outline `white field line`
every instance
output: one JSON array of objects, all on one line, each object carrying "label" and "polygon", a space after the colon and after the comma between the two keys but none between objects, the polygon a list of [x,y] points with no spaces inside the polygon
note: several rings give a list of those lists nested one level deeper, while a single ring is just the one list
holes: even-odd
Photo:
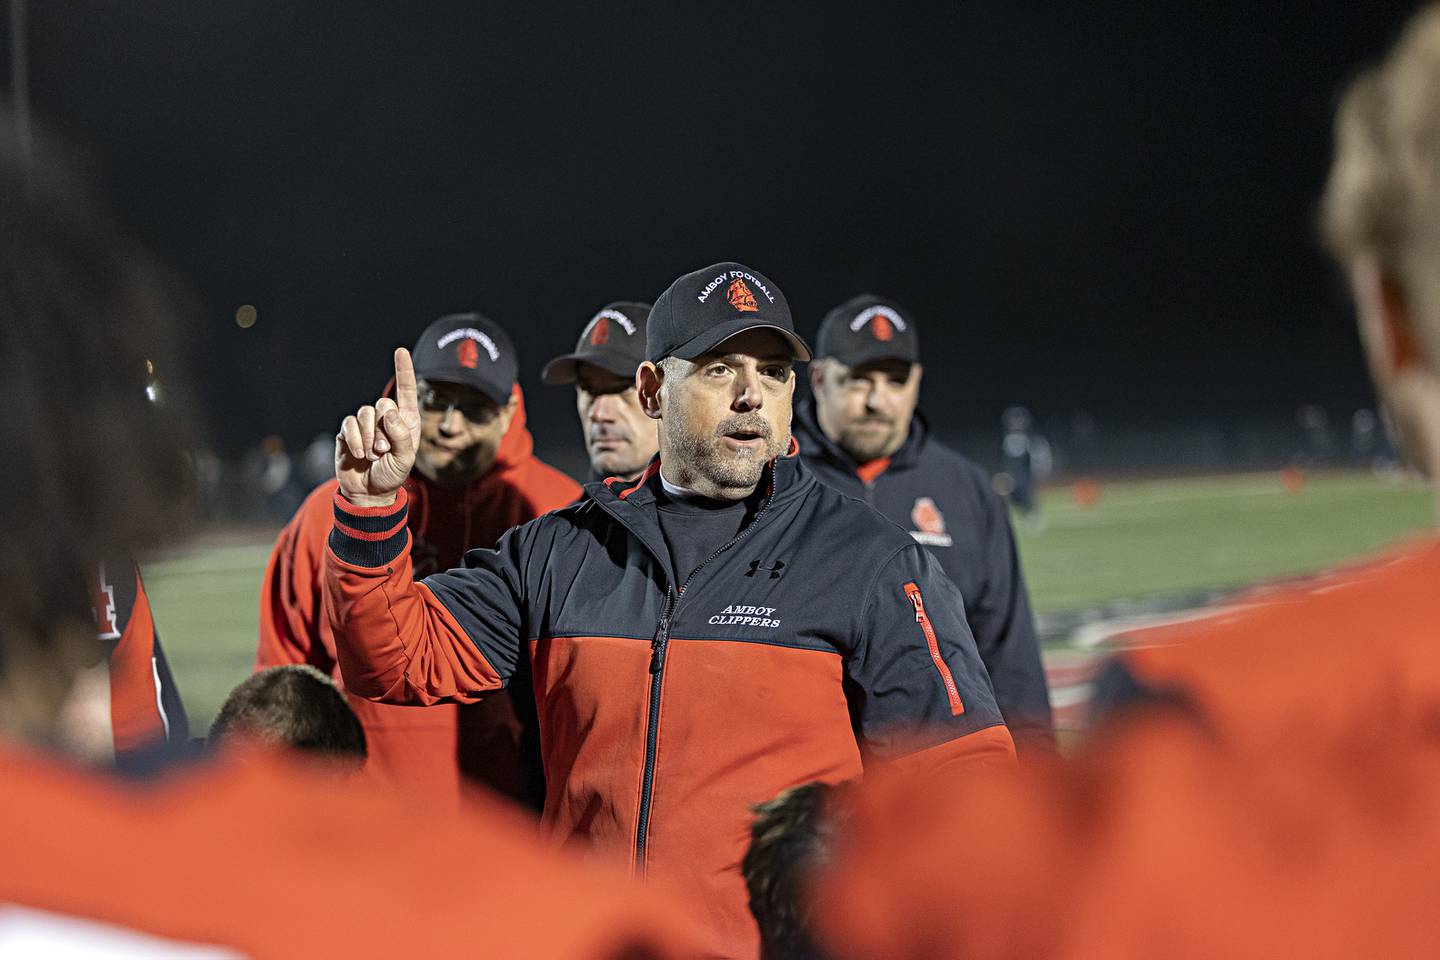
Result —
[{"label": "white field line", "polygon": [[[1113,506],[1122,507],[1155,505],[1213,499],[1228,499],[1268,495],[1275,496],[1290,496],[1281,485],[1278,471],[1269,473],[1243,474],[1224,479],[1186,481],[1169,481],[1121,482],[1110,485],[1100,484],[1100,500],[1094,508],[1083,508],[1073,503],[1063,502],[1044,505],[1058,513],[1082,512],[1087,514]],[[1352,485],[1344,484],[1343,490],[1333,488],[1331,478],[1322,477],[1302,489],[1300,495],[1353,493]],[[1424,487],[1423,483],[1406,478],[1388,485],[1382,492],[1400,492]]]},{"label": "white field line", "polygon": [[1177,624],[1202,619],[1215,618],[1231,614],[1242,608],[1244,604],[1220,604],[1161,614],[1127,616],[1095,621],[1081,625],[1071,632],[1069,642],[1071,646],[1081,649],[1096,649],[1117,635],[1156,626]]}]

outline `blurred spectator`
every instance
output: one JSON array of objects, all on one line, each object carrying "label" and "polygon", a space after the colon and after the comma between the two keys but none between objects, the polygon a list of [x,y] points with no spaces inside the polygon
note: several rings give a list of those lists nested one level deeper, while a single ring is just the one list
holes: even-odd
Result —
[{"label": "blurred spectator", "polygon": [[290,457],[284,448],[283,438],[270,434],[248,455],[243,469],[252,486],[261,496],[265,517],[282,522],[292,514],[304,495]]},{"label": "blurred spectator", "polygon": [[1043,454],[1040,450],[1041,439],[1033,433],[1033,422],[1030,412],[1022,406],[1013,406],[1006,409],[1001,418],[1003,427],[1002,454],[1005,480],[1000,484],[1003,493],[1014,507],[1027,517],[1035,515],[1038,505],[1036,494],[1037,475],[1048,461],[1048,448]]},{"label": "blurred spectator", "polygon": [[1314,404],[1307,404],[1298,408],[1296,418],[1304,439],[1304,446],[1300,461],[1304,466],[1323,466],[1329,464],[1332,458],[1332,443],[1328,415],[1322,407]]},{"label": "blurred spectator", "polygon": [[311,490],[333,477],[334,471],[334,436],[328,433],[322,433],[317,435],[306,448],[301,458],[300,469],[305,490]]}]

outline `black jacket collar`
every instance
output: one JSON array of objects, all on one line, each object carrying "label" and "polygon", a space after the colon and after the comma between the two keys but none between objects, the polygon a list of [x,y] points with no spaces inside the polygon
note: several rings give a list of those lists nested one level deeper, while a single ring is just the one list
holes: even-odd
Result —
[{"label": "black jacket collar", "polygon": [[[823,432],[818,423],[813,398],[807,397],[796,404],[793,431],[805,456],[818,458],[851,475],[857,474],[859,463]],[[928,422],[917,408],[913,417],[905,440],[897,451],[891,456],[889,470],[907,469],[917,463],[929,438]]]}]

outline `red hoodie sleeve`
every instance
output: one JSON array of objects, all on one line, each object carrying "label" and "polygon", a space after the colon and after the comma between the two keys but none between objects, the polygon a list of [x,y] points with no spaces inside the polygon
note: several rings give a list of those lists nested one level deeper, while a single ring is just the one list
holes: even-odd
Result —
[{"label": "red hoodie sleeve", "polygon": [[463,598],[465,627],[425,582],[413,582],[406,520],[409,498],[403,488],[391,507],[357,508],[337,492],[333,498],[334,520],[324,560],[325,611],[335,639],[338,660],[347,689],[359,695],[389,703],[430,704],[442,701],[472,702],[508,683],[519,656],[521,612],[514,577],[507,574],[501,551],[472,551],[497,558],[492,564],[463,568],[438,576],[449,584],[447,596]]},{"label": "red hoodie sleeve", "polygon": [[335,667],[335,653],[322,608],[321,574],[327,539],[333,522],[331,503],[338,485],[332,481],[315,488],[278,536],[267,565],[260,593],[259,640],[255,667],[259,670],[278,665],[309,664],[329,675]]}]

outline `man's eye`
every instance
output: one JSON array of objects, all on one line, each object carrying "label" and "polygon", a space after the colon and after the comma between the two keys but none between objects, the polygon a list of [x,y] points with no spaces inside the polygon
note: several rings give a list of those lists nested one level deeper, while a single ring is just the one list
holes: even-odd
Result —
[{"label": "man's eye", "polygon": [[783,380],[788,377],[788,369],[778,366],[766,368],[765,375],[775,379]]},{"label": "man's eye", "polygon": [[728,373],[729,369],[725,364],[715,364],[706,369],[709,375],[722,375]]}]

